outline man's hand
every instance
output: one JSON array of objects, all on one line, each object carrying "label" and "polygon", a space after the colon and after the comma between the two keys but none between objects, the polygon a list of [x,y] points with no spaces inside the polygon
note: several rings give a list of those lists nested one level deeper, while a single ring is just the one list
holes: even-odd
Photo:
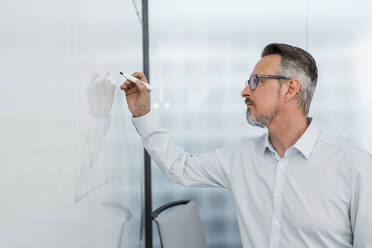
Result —
[{"label": "man's hand", "polygon": [[150,99],[149,92],[145,86],[140,82],[140,80],[146,82],[147,82],[147,80],[144,74],[139,72],[136,72],[131,75],[133,76],[139,79],[139,80],[134,83],[128,80],[123,83],[120,88],[125,92],[127,101],[128,107],[130,111],[133,115],[134,117],[138,117],[142,116],[146,114],[150,111]]}]

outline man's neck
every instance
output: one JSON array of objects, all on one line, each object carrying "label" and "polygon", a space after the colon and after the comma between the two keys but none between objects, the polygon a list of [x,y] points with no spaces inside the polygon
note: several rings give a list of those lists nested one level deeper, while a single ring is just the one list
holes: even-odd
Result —
[{"label": "man's neck", "polygon": [[297,141],[303,134],[306,130],[308,126],[307,120],[306,116],[301,114],[293,113],[292,114],[284,115],[277,116],[268,126],[269,134],[270,141],[274,148],[277,152],[280,157],[284,157],[285,151],[290,147],[296,143]]}]

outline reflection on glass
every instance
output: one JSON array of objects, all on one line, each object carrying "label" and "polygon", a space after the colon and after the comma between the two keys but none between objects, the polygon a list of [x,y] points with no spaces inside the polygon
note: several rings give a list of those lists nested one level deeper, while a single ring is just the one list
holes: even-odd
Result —
[{"label": "reflection on glass", "polygon": [[[141,184],[139,177],[141,173],[141,166],[138,162],[142,157],[141,147],[135,144],[128,128],[130,124],[126,124],[123,120],[123,114],[122,95],[118,88],[123,79],[118,76],[118,72],[123,68],[130,69],[141,63],[141,27],[139,23],[138,4],[132,1],[120,3],[94,3],[84,0],[73,2],[72,32],[73,80],[75,132],[75,200],[77,205],[84,205],[86,201],[101,208],[102,214],[113,219],[115,223],[111,223],[109,231],[102,240],[108,244],[115,243],[115,247],[138,247],[140,243],[140,224],[142,199],[140,194]],[[107,217],[97,221],[97,229],[100,222],[110,224]],[[136,167],[128,165],[138,164]],[[132,147],[128,148],[128,142]]]},{"label": "reflection on glass", "polygon": [[[104,76],[99,73],[94,73],[91,77],[89,85],[86,89],[89,112],[90,117],[86,117],[89,127],[83,131],[79,141],[78,147],[81,149],[77,151],[80,158],[77,179],[78,177],[76,188],[76,196],[75,198],[77,202],[81,200],[91,192],[103,186],[116,178],[108,178],[99,167],[99,165],[94,166],[102,150],[103,141],[110,124],[110,113],[114,99],[115,87],[107,78],[109,74]],[[79,116],[83,115],[81,112]]]}]

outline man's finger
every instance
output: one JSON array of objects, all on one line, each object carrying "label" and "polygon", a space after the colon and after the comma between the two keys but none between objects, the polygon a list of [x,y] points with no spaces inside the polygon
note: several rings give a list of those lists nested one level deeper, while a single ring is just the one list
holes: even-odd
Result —
[{"label": "man's finger", "polygon": [[142,81],[147,82],[146,76],[142,73],[140,72],[136,72],[131,75],[141,80]]},{"label": "man's finger", "polygon": [[133,88],[129,88],[125,90],[126,95],[128,96],[134,94],[136,94],[140,91],[135,87],[131,87]]},{"label": "man's finger", "polygon": [[126,80],[121,86],[120,88],[123,90],[128,89],[126,88],[131,88],[129,86],[134,83],[130,82],[132,81]]},{"label": "man's finger", "polygon": [[140,80],[137,80],[135,84],[136,86],[141,92],[148,91],[147,89],[144,85]]}]

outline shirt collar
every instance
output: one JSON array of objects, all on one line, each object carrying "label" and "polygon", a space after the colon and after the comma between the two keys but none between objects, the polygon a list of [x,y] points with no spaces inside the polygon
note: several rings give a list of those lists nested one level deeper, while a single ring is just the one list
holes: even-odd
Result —
[{"label": "shirt collar", "polygon": [[[309,159],[315,145],[318,139],[320,132],[320,130],[317,124],[313,121],[311,117],[308,117],[307,120],[309,124],[303,135],[302,135],[292,147],[296,149],[303,154],[303,156],[307,159]],[[263,137],[263,152],[264,152],[268,149],[274,153],[276,153],[276,152],[269,139],[269,137],[268,132],[266,132]]]}]

